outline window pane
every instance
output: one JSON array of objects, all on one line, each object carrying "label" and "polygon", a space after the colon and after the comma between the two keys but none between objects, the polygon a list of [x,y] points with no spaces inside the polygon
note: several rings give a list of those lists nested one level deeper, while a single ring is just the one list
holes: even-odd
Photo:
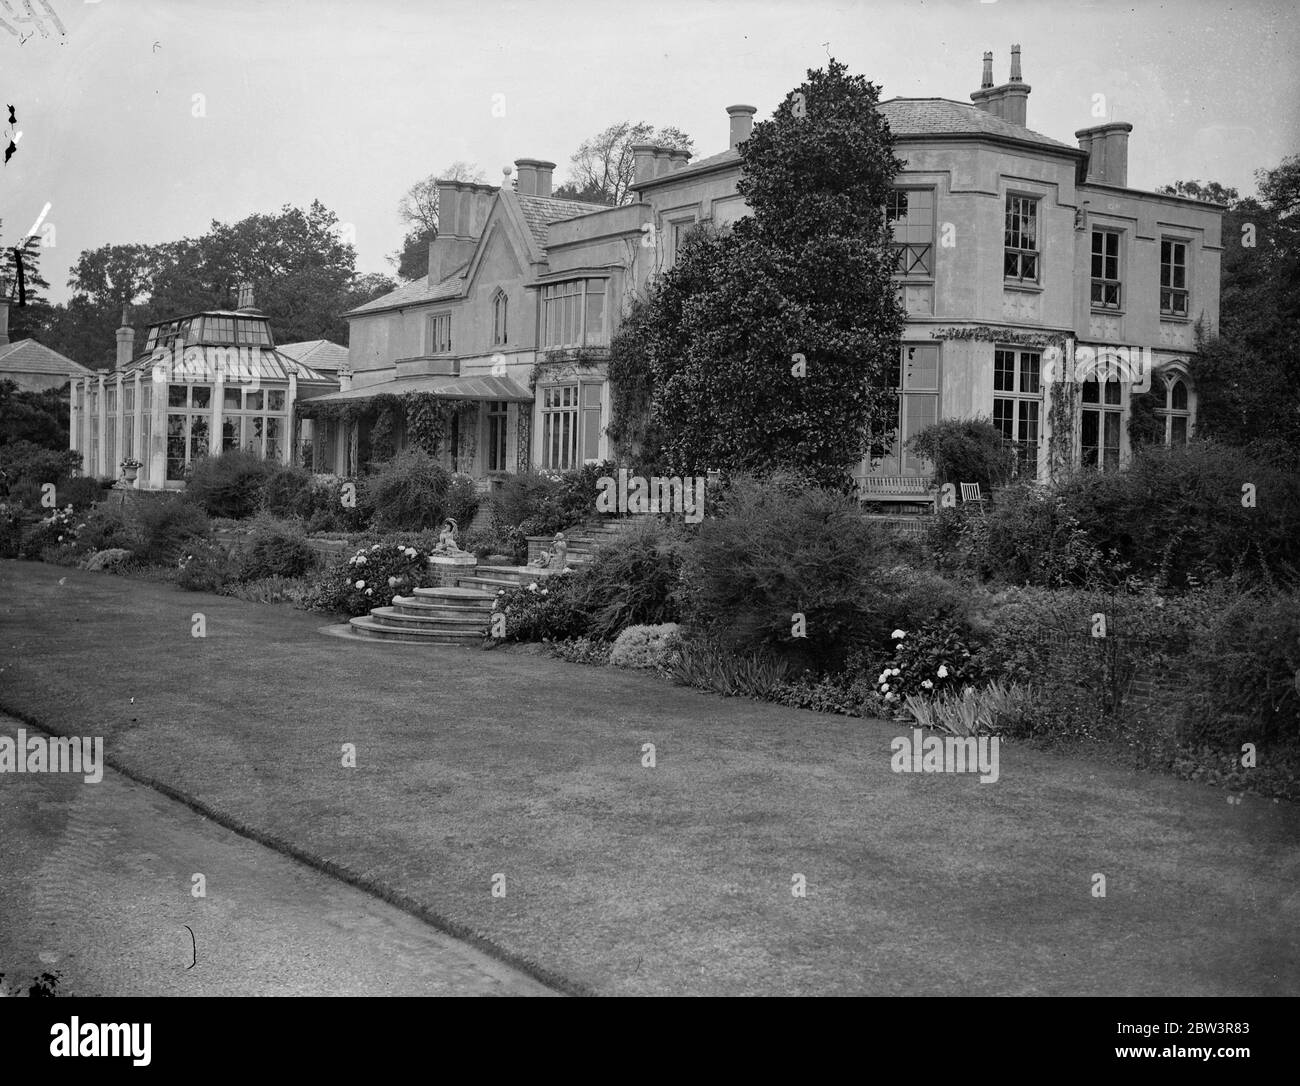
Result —
[{"label": "window pane", "polygon": [[995,355],[995,372],[994,391],[1015,392],[1015,374],[1014,351],[996,350]]},{"label": "window pane", "polygon": [[605,298],[603,293],[588,293],[586,303],[586,344],[603,344],[605,341],[603,325],[604,317],[604,304]]},{"label": "window pane", "polygon": [[1109,405],[1118,405],[1122,403],[1121,387],[1118,381],[1107,381],[1105,384],[1105,403]]},{"label": "window pane", "polygon": [[183,479],[186,459],[186,427],[187,415],[173,413],[168,415],[167,426],[167,455],[166,480],[173,481]]},{"label": "window pane", "polygon": [[172,384],[168,386],[168,407],[183,407],[187,405],[187,386]]},{"label": "window pane", "polygon": [[191,460],[207,455],[209,450],[209,434],[210,416],[194,414],[190,416],[190,456]]},{"label": "window pane", "polygon": [[224,416],[222,428],[223,432],[222,443],[223,451],[242,448],[242,418],[238,416]]},{"label": "window pane", "polygon": [[1038,394],[1040,390],[1040,370],[1041,356],[1033,352],[1022,352],[1020,358],[1020,392],[1028,394]]},{"label": "window pane", "polygon": [[1172,392],[1171,397],[1172,407],[1177,410],[1186,410],[1188,401],[1186,385],[1182,380],[1174,380],[1172,387]]},{"label": "window pane", "polygon": [[211,386],[194,386],[192,389],[191,402],[191,406],[195,408],[209,408],[211,405]]},{"label": "window pane", "polygon": [[282,390],[267,390],[267,410],[283,412],[285,410],[286,392]]},{"label": "window pane", "polygon": [[264,419],[260,416],[255,416],[246,421],[251,422],[251,429],[246,425],[245,434],[246,446],[259,455],[263,454]]},{"label": "window pane", "polygon": [[238,388],[225,388],[223,392],[223,409],[236,411],[241,409],[241,390]]},{"label": "window pane", "polygon": [[266,421],[266,447],[265,454],[268,459],[279,459],[281,455],[284,419],[269,416]]},{"label": "window pane", "polygon": [[263,410],[263,391],[259,390],[257,391],[249,391],[245,393],[245,410]]},{"label": "window pane", "polygon": [[1094,380],[1089,380],[1082,383],[1081,396],[1082,402],[1095,404],[1100,402],[1099,395],[1099,388],[1098,383]]},{"label": "window pane", "polygon": [[1171,418],[1172,440],[1172,444],[1183,444],[1187,442],[1188,422],[1188,418],[1175,416]]}]

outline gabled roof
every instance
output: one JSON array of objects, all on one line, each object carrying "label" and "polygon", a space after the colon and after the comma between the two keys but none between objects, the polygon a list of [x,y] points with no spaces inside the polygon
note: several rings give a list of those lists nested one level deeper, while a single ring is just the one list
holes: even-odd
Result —
[{"label": "gabled roof", "polygon": [[98,371],[92,370],[30,339],[24,339],[0,346],[0,380],[7,373],[61,375],[70,378],[98,375]]},{"label": "gabled roof", "polygon": [[348,361],[348,348],[323,339],[278,345],[278,350],[298,362],[303,363],[316,371],[327,372],[335,372]]},{"label": "gabled roof", "polygon": [[990,136],[1043,146],[1049,148],[1081,153],[1078,148],[997,117],[972,105],[941,98],[893,98],[881,103],[878,107],[896,136],[955,135]]}]

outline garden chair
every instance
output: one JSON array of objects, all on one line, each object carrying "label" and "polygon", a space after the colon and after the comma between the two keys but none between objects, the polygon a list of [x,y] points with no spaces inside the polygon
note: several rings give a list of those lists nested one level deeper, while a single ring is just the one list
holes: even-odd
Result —
[{"label": "garden chair", "polygon": [[960,484],[961,496],[963,504],[972,503],[977,505],[983,513],[987,500],[982,494],[979,482],[971,483],[964,482]]}]

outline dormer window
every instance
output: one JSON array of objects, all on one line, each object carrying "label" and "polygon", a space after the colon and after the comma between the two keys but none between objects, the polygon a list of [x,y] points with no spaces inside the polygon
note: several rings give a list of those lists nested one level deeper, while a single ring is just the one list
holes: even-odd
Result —
[{"label": "dormer window", "polygon": [[508,298],[503,290],[498,289],[492,300],[493,324],[493,346],[505,346],[508,342]]}]

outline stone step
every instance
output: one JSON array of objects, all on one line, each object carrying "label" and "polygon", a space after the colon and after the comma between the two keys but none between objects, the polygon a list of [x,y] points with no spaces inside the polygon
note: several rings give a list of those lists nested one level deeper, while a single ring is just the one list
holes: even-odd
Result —
[{"label": "stone step", "polygon": [[411,629],[460,635],[476,634],[481,637],[487,632],[490,619],[488,615],[482,615],[450,620],[440,615],[425,615],[403,611],[396,607],[379,607],[371,610],[369,617],[380,625],[405,629]]},{"label": "stone step", "polygon": [[454,602],[459,601],[467,605],[486,601],[490,603],[494,597],[494,593],[468,588],[445,586],[438,587],[421,587],[414,589],[413,595],[421,600]]},{"label": "stone step", "polygon": [[[454,606],[450,607],[437,603],[423,602],[410,597],[395,597],[392,606],[394,612],[405,615],[420,616],[441,621],[451,626],[482,624],[487,622],[492,610],[490,603],[477,604],[471,608]],[[380,609],[372,609],[372,615]]]},{"label": "stone step", "polygon": [[391,625],[367,615],[351,619],[349,624],[354,633],[371,639],[412,643],[476,646],[483,642],[483,631],[467,632],[414,628]]},{"label": "stone step", "polygon": [[473,575],[477,577],[484,577],[492,579],[509,580],[518,584],[525,584],[538,580],[543,576],[545,571],[537,567],[480,565]]},{"label": "stone step", "polygon": [[506,579],[471,576],[462,576],[457,578],[457,583],[460,587],[476,589],[485,592],[490,598],[495,599],[497,590],[503,588],[509,590],[521,587],[521,582]]}]

